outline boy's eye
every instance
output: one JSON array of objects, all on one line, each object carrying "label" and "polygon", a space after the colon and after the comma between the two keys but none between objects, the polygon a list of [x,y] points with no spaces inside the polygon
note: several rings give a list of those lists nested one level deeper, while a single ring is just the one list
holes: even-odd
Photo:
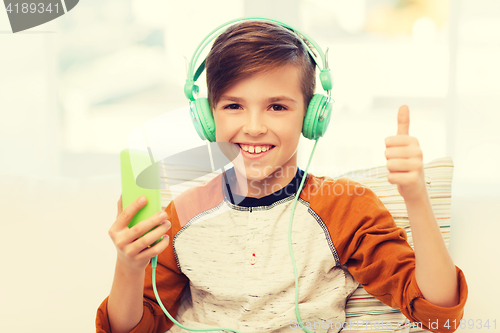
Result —
[{"label": "boy's eye", "polygon": [[278,104],[273,104],[270,109],[273,111],[283,111],[287,109],[283,106]]},{"label": "boy's eye", "polygon": [[226,109],[237,109],[241,106],[238,104],[230,104],[228,105],[227,105],[223,108]]}]

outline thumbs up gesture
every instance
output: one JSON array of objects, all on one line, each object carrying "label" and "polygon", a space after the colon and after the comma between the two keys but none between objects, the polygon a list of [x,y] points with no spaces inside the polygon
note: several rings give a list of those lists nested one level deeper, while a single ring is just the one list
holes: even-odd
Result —
[{"label": "thumbs up gesture", "polygon": [[406,202],[416,200],[427,194],[427,189],[425,183],[425,178],[423,168],[423,155],[416,137],[409,136],[409,111],[408,106],[404,105],[399,108],[398,119],[397,135],[387,137],[385,140],[386,147],[385,154],[387,161],[387,167],[389,171],[388,180],[391,184],[396,184],[399,192]]}]

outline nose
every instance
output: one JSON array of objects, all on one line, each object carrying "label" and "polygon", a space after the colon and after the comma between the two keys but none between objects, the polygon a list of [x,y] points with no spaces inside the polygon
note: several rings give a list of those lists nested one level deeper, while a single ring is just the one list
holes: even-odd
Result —
[{"label": "nose", "polygon": [[265,123],[264,115],[259,112],[257,112],[251,111],[253,112],[249,112],[246,118],[245,124],[243,127],[243,131],[247,134],[251,135],[252,136],[256,136],[267,133],[267,127]]}]

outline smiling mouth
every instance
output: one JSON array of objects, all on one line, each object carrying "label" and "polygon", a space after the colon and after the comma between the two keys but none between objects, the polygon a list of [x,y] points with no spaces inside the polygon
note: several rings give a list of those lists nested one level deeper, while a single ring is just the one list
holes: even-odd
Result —
[{"label": "smiling mouth", "polygon": [[248,145],[237,143],[237,144],[240,148],[242,150],[247,153],[257,155],[271,150],[276,146],[267,144],[268,145]]}]

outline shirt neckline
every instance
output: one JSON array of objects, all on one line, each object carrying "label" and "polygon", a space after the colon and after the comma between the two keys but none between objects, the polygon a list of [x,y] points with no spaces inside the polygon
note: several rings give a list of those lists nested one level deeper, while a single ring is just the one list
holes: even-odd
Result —
[{"label": "shirt neckline", "polygon": [[279,190],[261,198],[248,197],[239,195],[232,192],[228,183],[227,179],[234,178],[235,176],[234,166],[223,173],[222,179],[225,199],[234,205],[244,207],[270,206],[276,202],[295,194],[297,191],[304,176],[304,171],[297,167],[296,173],[293,179],[284,187]]}]

